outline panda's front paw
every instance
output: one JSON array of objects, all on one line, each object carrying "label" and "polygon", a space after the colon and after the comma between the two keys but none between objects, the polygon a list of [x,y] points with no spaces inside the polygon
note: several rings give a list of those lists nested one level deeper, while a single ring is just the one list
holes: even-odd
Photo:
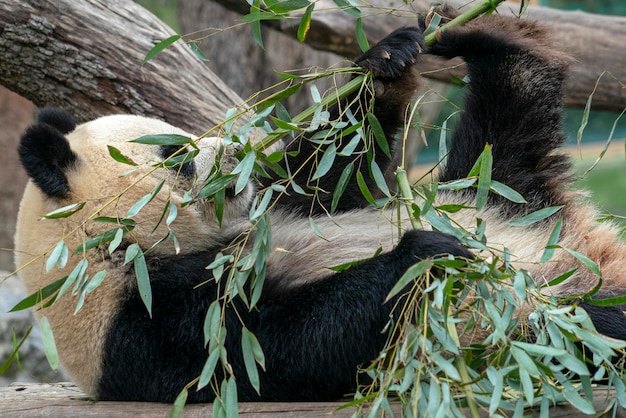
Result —
[{"label": "panda's front paw", "polygon": [[375,77],[380,78],[391,79],[399,77],[404,71],[408,69],[416,62],[419,55],[426,50],[422,33],[418,28],[412,27],[404,27],[396,30],[390,34],[356,60],[356,64],[365,70],[371,72]]}]

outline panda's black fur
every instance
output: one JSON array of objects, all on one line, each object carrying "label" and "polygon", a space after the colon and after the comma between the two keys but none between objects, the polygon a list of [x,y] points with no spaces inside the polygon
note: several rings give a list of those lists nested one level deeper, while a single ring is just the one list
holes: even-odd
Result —
[{"label": "panda's black fur", "polygon": [[[376,219],[353,178],[339,203],[335,219],[350,240],[307,243],[299,253],[297,235],[309,229],[309,215],[322,222],[332,194],[320,192],[315,199],[295,193],[281,197],[271,215],[275,221],[273,234],[277,240],[284,234],[293,254],[270,255],[266,285],[257,309],[250,311],[238,300],[225,312],[228,360],[233,367],[241,401],[331,400],[355,391],[357,367],[376,358],[388,338],[382,331],[389,319],[394,302],[382,302],[406,269],[418,260],[448,254],[469,258],[473,256],[454,237],[435,231],[407,230],[394,248],[339,273],[306,273],[305,267],[343,251],[357,260],[378,248],[368,223]],[[439,34],[437,42],[428,52],[445,57],[462,56],[467,62],[471,81],[465,108],[452,140],[448,161],[439,178],[444,181],[466,176],[487,143],[493,146],[493,178],[518,190],[529,204],[515,204],[491,194],[484,216],[487,221],[504,229],[492,233],[511,244],[544,247],[532,237],[549,235],[552,220],[521,230],[529,243],[517,243],[519,234],[506,225],[506,220],[549,206],[564,205],[563,239],[582,240],[577,234],[587,224],[576,224],[578,217],[590,217],[574,204],[577,195],[567,192],[569,161],[555,150],[563,142],[560,111],[561,87],[567,68],[567,58],[552,48],[543,30],[536,23],[492,15]],[[146,256],[153,296],[153,310],[150,318],[133,282],[132,268],[108,254],[100,260],[113,274],[84,302],[93,324],[78,321],[83,311],[71,318],[73,303],[64,308],[62,300],[39,314],[50,313],[60,355],[71,375],[92,395],[101,400],[173,401],[180,390],[200,373],[207,357],[202,331],[207,308],[218,295],[218,288],[205,268],[241,231],[235,226],[229,230],[225,222],[222,233],[208,244],[192,242],[192,249],[179,254],[155,251]],[[17,238],[18,265],[22,265],[39,251],[32,238],[36,217],[73,201],[72,176],[80,174],[83,156],[64,140],[94,125],[76,128],[72,118],[56,111],[41,111],[39,123],[25,133],[19,150],[22,162],[38,190],[30,185],[20,210]],[[390,141],[404,123],[405,108],[418,84],[412,66],[426,50],[419,28],[404,28],[397,30],[356,60],[356,64],[375,75],[375,114]],[[617,274],[625,251],[611,229],[580,232],[601,240],[590,250],[601,267],[608,266],[600,297],[626,293],[623,277]],[[248,381],[241,351],[241,322],[257,336],[266,356],[266,371],[260,371],[261,395],[257,394]],[[626,339],[626,322],[620,306],[608,309],[588,305],[590,316],[600,331],[615,338]],[[308,158],[316,151],[313,144],[304,140],[288,145],[290,167],[306,166],[294,180],[305,186],[314,167]],[[56,278],[54,270],[45,278],[41,268],[30,266],[20,274],[32,292]],[[564,258],[548,267],[529,264],[538,281],[576,265],[574,259]],[[349,159],[336,159],[334,169],[314,184],[321,190],[332,191]],[[554,293],[564,295],[591,290],[597,282],[584,275]],[[472,192],[439,192],[443,201],[471,202]],[[213,401],[215,394],[211,388],[189,392],[189,402]],[[375,150],[376,160],[384,172],[392,161],[379,149]],[[178,175],[190,179],[199,168],[192,162]],[[373,98],[365,91],[353,105],[354,109]],[[356,98],[352,96],[331,111],[333,117]],[[396,235],[378,226],[384,243]],[[94,350],[97,364],[84,364]],[[162,158],[173,150],[164,148],[155,151]],[[247,198],[234,196],[225,203],[243,201]],[[264,186],[274,179],[259,179]]]}]

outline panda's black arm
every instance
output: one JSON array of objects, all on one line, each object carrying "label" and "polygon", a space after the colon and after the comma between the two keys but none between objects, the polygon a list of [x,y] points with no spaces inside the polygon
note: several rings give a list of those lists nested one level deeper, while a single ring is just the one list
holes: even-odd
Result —
[{"label": "panda's black arm", "polygon": [[[406,108],[418,84],[417,77],[413,67],[424,47],[421,31],[417,28],[405,27],[393,32],[360,57],[354,62],[361,68],[372,73],[375,80],[373,88],[375,92],[373,112],[383,129],[389,148],[393,152],[395,138],[398,131],[403,125]],[[361,193],[356,181],[356,171],[360,170],[371,191],[376,192],[377,189],[370,177],[367,158],[362,151],[368,147],[373,147],[373,155],[381,170],[385,172],[389,167],[392,160],[386,155],[373,138],[362,140],[350,156],[336,156],[333,166],[327,174],[317,180],[310,180],[316,170],[319,161],[328,144],[321,146],[305,138],[287,144],[287,152],[297,152],[297,155],[289,156],[282,162],[283,167],[288,166],[291,173],[296,173],[293,180],[307,192],[313,194],[315,190],[320,189],[315,200],[290,190],[290,196],[281,198],[277,204],[315,214],[322,213],[331,209],[332,194],[345,167],[352,162],[356,167],[337,207],[337,211],[346,211],[351,209],[365,207],[368,203]],[[364,117],[372,99],[372,85],[359,95],[355,94],[344,99],[330,108],[330,120],[338,120],[350,122],[345,110],[350,109],[353,117],[367,125],[367,121]],[[355,135],[354,133],[343,137],[336,136],[333,140],[339,154]],[[262,180],[266,185],[279,179],[276,175],[275,178]],[[326,125],[319,129],[328,129]]]},{"label": "panda's black arm", "polygon": [[[270,288],[257,312],[250,315],[249,327],[256,335],[264,351],[266,360],[266,372],[261,374],[261,396],[263,400],[282,401],[312,401],[333,400],[355,391],[357,366],[366,366],[378,356],[387,339],[387,334],[383,330],[390,318],[396,299],[383,303],[389,292],[408,267],[420,259],[448,254],[471,258],[471,254],[453,238],[441,233],[429,231],[411,231],[406,234],[394,250],[332,276],[293,291],[279,292]],[[244,378],[239,380],[240,391],[252,393]],[[238,347],[234,347],[235,352],[239,353]]]},{"label": "panda's black arm", "polygon": [[493,159],[492,178],[513,188],[522,194],[529,203],[525,205],[516,205],[494,195],[489,197],[501,207],[507,206],[512,211],[531,211],[559,203],[559,198],[569,166],[568,159],[553,151],[563,143],[561,110],[562,88],[568,61],[563,54],[555,50],[545,30],[535,22],[523,19],[513,19],[493,14],[479,18],[460,27],[455,27],[440,33],[437,41],[430,49],[430,53],[450,58],[460,56],[467,62],[470,80],[466,94],[465,107],[452,138],[447,164],[439,178],[444,181],[466,177],[487,143],[492,146]]}]

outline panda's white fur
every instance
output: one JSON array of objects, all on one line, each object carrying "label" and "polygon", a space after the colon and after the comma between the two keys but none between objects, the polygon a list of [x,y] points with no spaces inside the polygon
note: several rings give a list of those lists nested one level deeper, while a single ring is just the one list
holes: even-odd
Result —
[{"label": "panda's white fur", "polygon": [[[355,366],[374,357],[386,338],[380,331],[392,309],[381,302],[404,270],[418,259],[446,254],[469,255],[453,239],[436,232],[407,232],[412,227],[403,210],[391,209],[380,211],[368,208],[358,191],[345,193],[352,200],[331,217],[309,200],[292,194],[271,211],[272,250],[266,261],[268,289],[257,311],[245,314],[262,344],[269,362],[260,398],[240,380],[240,400],[333,399],[354,387]],[[165,180],[162,190],[135,218],[137,225],[124,239],[145,249],[167,234],[169,228],[162,222],[154,229],[168,199],[179,207],[177,219],[171,226],[179,239],[181,257],[177,259],[174,246],[166,240],[149,253],[164,272],[178,262],[182,293],[187,274],[202,276],[197,266],[207,266],[218,249],[227,252],[230,240],[250,230],[249,211],[256,188],[252,181],[239,195],[228,196],[221,225],[217,220],[212,200],[183,206],[183,196],[195,179],[172,169],[153,168],[164,159],[161,148],[128,142],[143,135],[171,133],[192,138],[196,137],[158,120],[118,114],[88,122],[68,132],[46,120],[25,135],[22,155],[34,154],[49,140],[70,148],[50,169],[46,164],[51,157],[43,154],[25,165],[34,181],[28,184],[19,211],[16,239],[16,262],[29,291],[34,292],[70,273],[80,258],[74,255],[66,267],[45,272],[46,257],[61,238],[71,251],[87,239],[103,232],[108,226],[85,220],[94,216],[124,217],[130,206]],[[108,254],[105,248],[87,252],[90,276],[102,269],[108,270],[108,277],[85,301],[80,311],[74,316],[75,299],[68,296],[36,314],[46,316],[52,326],[61,362],[76,382],[86,392],[105,399],[172,401],[180,388],[197,376],[207,355],[203,347],[191,352],[200,357],[188,371],[174,368],[159,375],[161,363],[135,366],[131,354],[106,351],[109,339],[130,338],[144,330],[137,324],[120,323],[118,317],[133,322],[136,317],[123,311],[136,288],[132,268],[122,264],[123,252]],[[559,249],[548,263],[539,264],[556,216],[528,227],[511,227],[511,215],[520,216],[532,209],[500,201],[491,202],[479,212],[469,208],[447,216],[467,230],[474,230],[478,218],[487,221],[485,235],[495,252],[509,250],[513,266],[526,269],[542,284],[573,268],[579,268],[570,279],[545,291],[558,296],[581,294],[594,288],[599,279],[568,253]],[[540,207],[561,204],[563,221],[560,245],[586,255],[598,264],[603,274],[601,297],[625,294],[623,266],[626,250],[612,225],[595,223],[596,213],[580,193],[557,187],[568,183],[559,167],[545,195],[526,196],[530,203]],[[549,110],[557,109],[560,83],[553,78],[564,71],[561,55],[545,56],[547,47],[538,33],[494,15],[475,24],[488,45],[509,42],[523,53],[501,56],[513,74],[496,75],[500,78],[511,76],[511,89],[521,91],[510,100],[522,102],[544,87],[556,87]],[[402,125],[403,111],[416,84],[409,65],[423,48],[416,29],[400,29],[356,61],[384,81],[376,100],[376,115],[389,136]],[[223,146],[218,138],[204,138],[197,143],[201,151],[194,161],[194,175],[201,185],[215,163],[216,150]],[[447,31],[436,54],[455,55],[454,41],[471,49],[474,33]],[[474,192],[439,191],[437,204],[460,203],[473,206]],[[75,202],[87,202],[82,210],[68,218],[42,219],[45,214]],[[128,342],[129,352],[145,361],[153,361],[152,340],[136,348]],[[382,255],[334,276],[327,268],[371,257],[381,248]],[[107,146],[113,146],[139,165],[134,168],[110,159]],[[466,174],[477,155],[453,150],[451,157],[461,161]],[[208,305],[193,307],[179,321],[202,318],[210,301],[201,300]],[[178,335],[188,347],[194,344],[191,333],[201,334],[201,329],[186,329]],[[237,162],[228,151],[220,163],[224,171],[233,170]],[[321,189],[331,190],[342,169],[335,168]],[[214,395],[206,390],[190,395],[193,402],[211,400]],[[613,315],[618,325],[612,336],[626,339],[626,325]],[[45,183],[46,178],[61,173],[62,188],[54,188]],[[543,79],[536,75],[552,64],[556,72]],[[231,360],[241,373],[243,366],[235,348]],[[119,379],[108,368],[128,371],[130,377]],[[532,143],[536,140],[513,131],[512,137]],[[114,325],[134,331],[116,337]],[[476,103],[469,103],[468,114],[480,113]],[[161,283],[160,270],[154,270],[156,290]],[[494,173],[506,166],[494,158]],[[171,340],[153,341],[165,350]],[[488,66],[478,56],[469,64]],[[120,358],[120,366],[102,363]],[[554,143],[546,146],[558,159]],[[310,227],[309,212],[319,232]],[[302,149],[298,160],[310,154]],[[228,335],[239,330],[234,324]],[[501,35],[492,27],[502,27]]]}]

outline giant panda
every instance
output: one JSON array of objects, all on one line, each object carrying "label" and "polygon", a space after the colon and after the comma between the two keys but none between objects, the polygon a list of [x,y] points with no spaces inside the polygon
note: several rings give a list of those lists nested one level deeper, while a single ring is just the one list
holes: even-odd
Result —
[{"label": "giant panda", "polygon": [[[208,355],[202,331],[207,309],[223,290],[207,268],[217,256],[233,251],[231,244],[250,230],[249,213],[256,191],[270,186],[278,177],[270,172],[252,180],[237,194],[231,183],[225,187],[223,215],[218,219],[214,200],[200,200],[185,206],[185,192],[198,189],[217,163],[226,174],[239,164],[232,146],[217,138],[202,138],[196,158],[172,169],[158,165],[175,150],[171,146],[145,145],[128,142],[145,134],[176,134],[191,138],[196,136],[154,119],[127,115],[107,116],[79,125],[63,110],[41,110],[36,124],[25,132],[18,151],[30,179],[21,202],[16,237],[16,262],[29,291],[34,293],[70,272],[82,258],[88,260],[88,275],[107,270],[104,281],[78,305],[68,294],[35,313],[50,320],[62,366],[82,389],[96,399],[169,402],[201,372]],[[376,141],[360,142],[362,153],[339,159],[326,175],[311,181],[319,153],[327,144],[305,139],[285,143],[287,152],[280,164],[285,170],[295,168],[294,181],[320,193],[300,194],[289,189],[274,201],[270,213],[271,247],[266,259],[263,293],[252,311],[237,297],[225,306],[225,348],[237,384],[239,401],[302,401],[333,400],[356,390],[358,367],[374,360],[387,341],[386,328],[395,303],[384,299],[404,272],[419,260],[436,257],[474,258],[481,251],[468,249],[455,237],[437,230],[412,230],[394,208],[374,209],[363,196],[353,174],[333,215],[328,214],[334,188],[348,163],[367,165],[367,146],[383,172],[390,168],[391,160]],[[546,290],[557,296],[583,293],[595,287],[599,280],[567,253],[558,251],[548,264],[538,262],[557,217],[521,228],[509,226],[509,220],[548,206],[562,205],[563,226],[560,243],[593,259],[602,269],[603,281],[598,297],[626,294],[621,266],[626,252],[613,226],[595,223],[596,212],[570,187],[569,160],[557,149],[563,141],[560,102],[569,59],[553,47],[545,30],[534,22],[491,15],[439,33],[435,46],[425,48],[421,26],[397,29],[355,61],[357,66],[373,74],[372,88],[348,97],[330,110],[332,118],[354,118],[360,107],[373,101],[373,110],[392,149],[395,135],[404,124],[406,108],[419,82],[412,65],[425,53],[466,59],[470,80],[465,107],[451,140],[450,151],[440,175],[441,183],[466,176],[487,143],[493,146],[492,178],[519,191],[528,203],[514,203],[493,194],[480,212],[470,208],[448,216],[471,231],[477,218],[486,220],[485,234],[495,247],[508,249],[511,264],[527,269],[540,284],[576,267],[580,267],[568,281]],[[134,218],[134,229],[125,235],[119,249],[110,253],[104,245],[70,259],[64,268],[47,270],[45,257],[62,238],[71,250],[107,229],[107,225],[88,220],[91,216],[124,217],[133,204],[161,184],[158,194]],[[145,252],[154,304],[150,314],[141,298],[131,263],[125,263],[123,249],[137,243]],[[265,357],[265,370],[260,370],[260,394],[248,380],[241,348],[242,326],[257,337]],[[598,331],[615,338],[626,339],[626,322],[621,307],[601,308],[585,305]],[[440,190],[435,206],[452,202],[472,206],[474,190]],[[217,396],[211,384],[200,391],[190,390],[188,402],[210,402]],[[85,206],[72,216],[42,219],[42,215],[78,202]],[[167,201],[178,206],[178,217],[171,225],[160,221]],[[138,165],[132,168],[110,158],[107,146],[113,146]],[[172,229],[178,238],[179,245],[153,244]],[[333,138],[338,149],[350,141],[351,134]],[[334,273],[329,267],[357,261],[348,268]],[[224,376],[225,368],[217,366],[217,382]]]}]

